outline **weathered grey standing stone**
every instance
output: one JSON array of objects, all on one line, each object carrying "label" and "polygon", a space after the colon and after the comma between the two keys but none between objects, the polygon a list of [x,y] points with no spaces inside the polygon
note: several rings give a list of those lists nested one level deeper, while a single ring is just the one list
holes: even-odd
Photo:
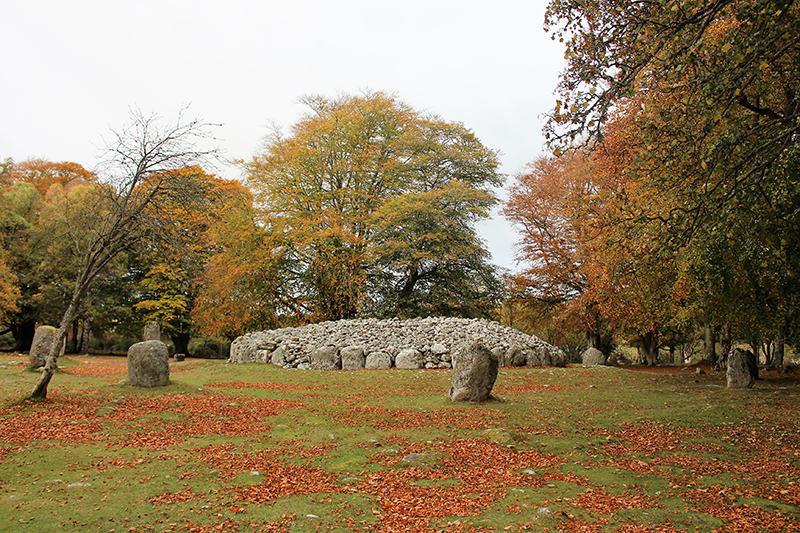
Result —
[{"label": "weathered grey standing stone", "polygon": [[606,365],[606,357],[599,349],[591,347],[593,348],[589,348],[582,353],[582,364],[587,365]]},{"label": "weathered grey standing stone", "polygon": [[423,356],[418,350],[411,348],[413,349],[404,349],[399,352],[395,359],[395,367],[399,369],[420,369],[423,365]]},{"label": "weathered grey standing stone", "polygon": [[157,322],[149,322],[145,324],[144,331],[144,341],[161,340],[161,336],[160,327]]},{"label": "weathered grey standing stone", "polygon": [[728,357],[727,380],[727,388],[752,388],[758,376],[758,371],[757,362],[754,355],[751,351],[737,348],[730,352]]},{"label": "weathered grey standing stone", "polygon": [[128,351],[127,360],[129,383],[134,386],[151,388],[169,385],[169,353],[166,344],[157,340],[151,340],[138,343],[131,346]]},{"label": "weathered grey standing stone", "polygon": [[334,346],[323,346],[317,348],[311,352],[310,356],[311,360],[312,368],[319,370],[336,370],[341,368],[341,360],[338,349]]},{"label": "weathered grey standing stone", "polygon": [[[31,367],[36,368],[46,365],[46,360],[55,338],[57,330],[54,326],[45,326],[47,325],[36,328],[33,341],[29,353],[29,360]],[[64,349],[63,344],[60,355],[63,355]]]},{"label": "weathered grey standing stone", "polygon": [[363,346],[349,346],[344,348],[340,351],[342,368],[344,370],[357,370],[364,369],[366,363]]},{"label": "weathered grey standing stone", "polygon": [[459,401],[482,402],[489,398],[498,373],[499,362],[496,356],[481,343],[474,343],[458,351],[453,359],[454,367],[449,396],[452,402]]},{"label": "weathered grey standing stone", "polygon": [[366,369],[388,369],[392,367],[392,362],[391,357],[388,353],[380,351],[369,353],[366,359],[365,365]]}]

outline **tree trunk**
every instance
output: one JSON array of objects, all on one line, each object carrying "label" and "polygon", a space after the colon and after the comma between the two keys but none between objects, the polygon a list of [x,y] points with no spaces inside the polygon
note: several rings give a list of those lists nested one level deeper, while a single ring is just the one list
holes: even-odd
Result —
[{"label": "tree trunk", "polygon": [[177,354],[182,353],[180,354],[188,355],[188,346],[190,339],[190,335],[186,333],[177,333],[170,336],[175,347],[175,353]]},{"label": "tree trunk", "polygon": [[715,337],[713,329],[710,322],[710,317],[708,313],[705,313],[704,320],[704,358],[712,367],[715,366],[717,357],[716,354]]},{"label": "tree trunk", "polygon": [[594,348],[602,351],[602,346],[601,337],[600,333],[595,332],[591,331],[586,331],[587,343],[587,348]]},{"label": "tree trunk", "polygon": [[91,322],[88,317],[83,319],[81,350],[79,351],[83,354],[88,354],[89,352],[91,333]]},{"label": "tree trunk", "polygon": [[46,398],[48,385],[52,378],[57,367],[58,359],[61,353],[61,348],[72,324],[77,316],[82,296],[85,289],[81,289],[79,285],[76,288],[71,301],[61,320],[40,377],[36,385],[30,394],[30,398]]},{"label": "tree trunk", "polygon": [[658,343],[656,331],[650,331],[640,337],[643,354],[647,365],[653,366],[657,365],[658,359]]},{"label": "tree trunk", "polygon": [[784,362],[785,344],[785,330],[783,326],[778,328],[778,330],[774,342],[774,348],[772,360],[772,366],[777,368],[783,366]]},{"label": "tree trunk", "polygon": [[755,337],[749,341],[752,351],[756,359],[756,362],[759,363],[760,359],[760,355],[762,343],[760,338]]},{"label": "tree trunk", "polygon": [[726,322],[722,327],[720,333],[720,338],[721,350],[720,357],[715,366],[716,368],[721,369],[727,368],[727,358],[732,346],[730,324]]},{"label": "tree trunk", "polygon": [[10,329],[15,342],[15,350],[19,352],[29,351],[30,349],[35,335],[36,325],[36,321],[23,321],[23,322],[12,324]]}]

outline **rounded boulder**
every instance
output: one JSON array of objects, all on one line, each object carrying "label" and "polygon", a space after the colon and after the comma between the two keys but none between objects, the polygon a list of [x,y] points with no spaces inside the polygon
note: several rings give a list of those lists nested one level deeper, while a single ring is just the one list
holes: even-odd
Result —
[{"label": "rounded boulder", "polygon": [[156,340],[151,340],[138,343],[131,346],[128,351],[127,360],[129,383],[134,386],[150,388],[169,385],[169,350],[164,342]]}]

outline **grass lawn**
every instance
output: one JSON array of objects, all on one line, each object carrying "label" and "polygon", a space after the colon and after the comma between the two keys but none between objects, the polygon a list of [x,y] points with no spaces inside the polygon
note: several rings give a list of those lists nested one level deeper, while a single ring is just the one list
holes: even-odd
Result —
[{"label": "grass lawn", "polygon": [[452,404],[447,397],[450,371],[291,371],[264,364],[228,365],[221,361],[191,360],[171,364],[171,385],[156,390],[128,387],[125,357],[65,356],[45,402],[16,402],[31,390],[39,374],[26,369],[27,357],[3,354],[0,358],[0,531],[205,532],[373,531],[386,532],[550,531],[577,532],[800,532],[800,376],[785,378],[768,372],[753,390],[727,390],[723,373],[695,374],[695,369],[567,368],[501,369],[492,400],[481,404]]}]

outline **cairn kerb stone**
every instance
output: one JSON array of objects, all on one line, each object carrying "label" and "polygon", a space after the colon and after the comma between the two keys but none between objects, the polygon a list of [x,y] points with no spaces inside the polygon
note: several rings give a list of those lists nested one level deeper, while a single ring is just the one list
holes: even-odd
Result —
[{"label": "cairn kerb stone", "polygon": [[166,344],[157,340],[151,340],[138,343],[131,346],[128,351],[127,360],[129,383],[134,386],[150,388],[169,385],[169,353]]},{"label": "cairn kerb stone", "polygon": [[360,370],[365,368],[366,364],[366,360],[363,347],[359,346],[348,346],[340,350],[342,370]]},{"label": "cairn kerb stone", "polygon": [[[44,366],[52,346],[55,340],[57,330],[56,327],[44,325],[36,328],[33,341],[29,353],[29,361],[31,367],[36,368]],[[64,345],[62,344],[60,355],[64,354]]]},{"label": "cairn kerb stone", "polygon": [[392,367],[392,360],[390,355],[385,352],[380,351],[376,352],[372,352],[367,355],[364,368],[373,370],[382,369],[388,369]]},{"label": "cairn kerb stone", "polygon": [[323,346],[313,350],[310,355],[312,368],[319,370],[334,370],[341,369],[341,358],[338,349],[334,346]]},{"label": "cairn kerb stone", "polygon": [[[387,368],[397,364],[396,360],[404,350],[415,350],[421,354],[420,367],[413,363],[412,368],[450,368],[453,353],[479,340],[495,353],[503,366],[524,366],[530,361],[538,366],[550,364],[563,367],[567,360],[561,350],[539,339],[493,321],[447,317],[430,317],[405,320],[395,319],[360,319],[331,321],[297,327],[255,332],[237,338],[231,345],[228,363],[273,362],[285,368],[316,368],[311,356],[316,346],[338,347],[341,368],[360,368],[360,359],[348,364],[343,361],[343,351],[351,347],[360,347],[365,357],[364,368]],[[400,358],[400,366],[404,366],[408,356],[409,351]],[[368,361],[370,354],[379,352],[385,355],[371,357],[373,362]],[[274,356],[275,352],[281,350],[283,359]]]},{"label": "cairn kerb stone", "polygon": [[408,348],[400,351],[395,359],[395,367],[399,369],[419,369],[423,367],[423,357],[420,351],[412,348]]},{"label": "cairn kerb stone", "polygon": [[755,356],[751,351],[739,348],[735,348],[728,354],[728,366],[726,375],[728,388],[752,388],[758,376],[758,368]]},{"label": "cairn kerb stone", "polygon": [[457,352],[453,360],[453,373],[449,396],[452,402],[458,401],[481,402],[489,398],[498,374],[499,362],[496,356],[483,343],[477,342]]},{"label": "cairn kerb stone", "polygon": [[587,365],[606,365],[606,356],[599,349],[592,347],[584,351],[581,356],[582,364]]},{"label": "cairn kerb stone", "polygon": [[159,324],[153,321],[146,323],[144,327],[143,338],[144,341],[161,340],[161,333]]}]

